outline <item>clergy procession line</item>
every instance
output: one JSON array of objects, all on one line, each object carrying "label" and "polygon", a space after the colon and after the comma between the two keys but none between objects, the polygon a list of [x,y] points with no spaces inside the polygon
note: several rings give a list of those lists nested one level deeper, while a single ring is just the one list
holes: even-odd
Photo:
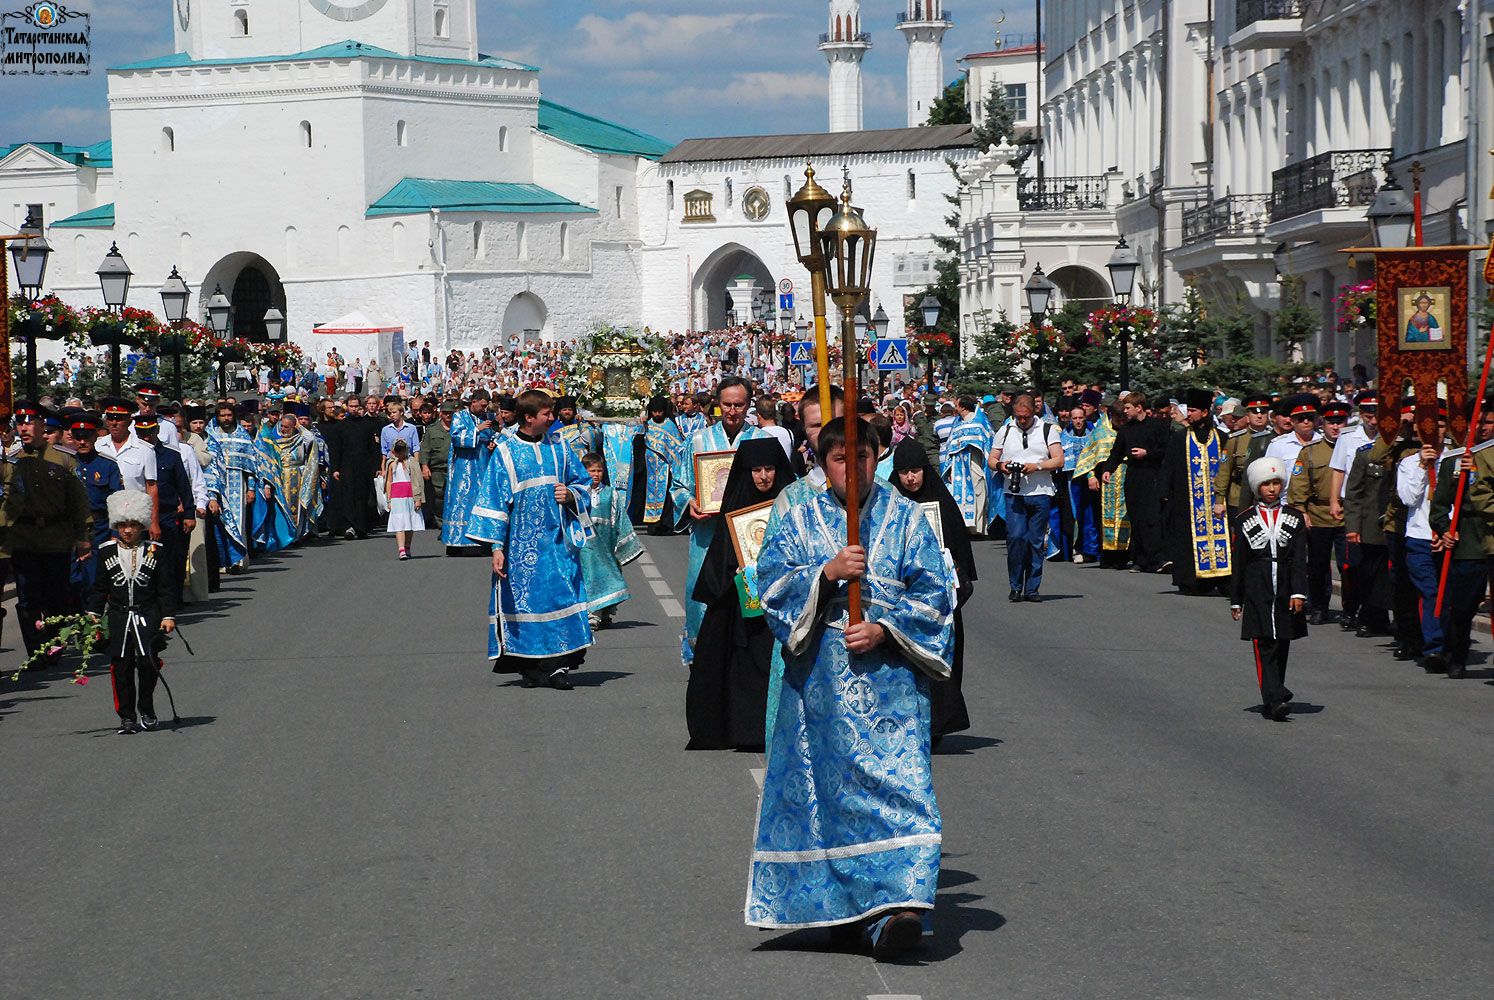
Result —
[{"label": "clergy procession line", "polygon": [[[208,599],[221,573],[242,573],[256,556],[320,539],[395,534],[394,559],[406,560],[418,534],[436,528],[447,555],[490,558],[486,650],[495,672],[518,674],[521,687],[563,689],[629,593],[621,567],[644,554],[636,532],[690,535],[681,638],[688,750],[758,750],[766,757],[744,915],[748,925],[776,929],[822,927],[885,958],[919,945],[938,884],[942,828],[930,756],[944,737],[972,726],[963,696],[964,610],[976,588],[974,541],[1005,538],[1010,603],[1040,602],[1044,564],[1055,559],[1164,574],[1186,595],[1223,591],[1252,651],[1265,719],[1286,720],[1294,697],[1284,682],[1291,645],[1329,618],[1334,568],[1340,576],[1342,628],[1396,636],[1396,656],[1458,678],[1467,666],[1472,619],[1484,596],[1494,520],[1493,415],[1485,409],[1471,453],[1417,441],[1407,399],[1395,434],[1376,432],[1377,395],[1326,384],[1280,396],[1189,390],[1181,402],[1065,382],[1055,409],[1033,392],[856,400],[857,454],[847,454],[846,399],[832,386],[828,416],[814,388],[792,402],[729,374],[709,391],[651,398],[641,419],[594,420],[545,388],[493,394],[468,382],[461,395],[161,404],[159,385],[139,384],[135,401],[22,401],[6,451],[0,517],[30,669],[47,671],[106,634],[120,733],[157,728],[153,691],[179,606]],[[857,462],[861,544],[846,545],[847,466]],[[1471,474],[1465,519],[1454,527],[1449,512],[1459,473]],[[1438,569],[1450,552],[1447,588],[1439,595]]]}]

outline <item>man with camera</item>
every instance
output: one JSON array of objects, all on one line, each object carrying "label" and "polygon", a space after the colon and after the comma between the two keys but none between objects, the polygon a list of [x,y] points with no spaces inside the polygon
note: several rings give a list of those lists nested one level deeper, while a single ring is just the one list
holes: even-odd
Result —
[{"label": "man with camera", "polygon": [[1017,396],[1012,405],[1012,420],[997,431],[989,462],[991,469],[1006,473],[1008,571],[1010,584],[1009,602],[1037,602],[1046,553],[1050,516],[1056,493],[1052,472],[1063,469],[1064,457],[1059,427],[1036,421],[1034,399],[1030,394]]}]

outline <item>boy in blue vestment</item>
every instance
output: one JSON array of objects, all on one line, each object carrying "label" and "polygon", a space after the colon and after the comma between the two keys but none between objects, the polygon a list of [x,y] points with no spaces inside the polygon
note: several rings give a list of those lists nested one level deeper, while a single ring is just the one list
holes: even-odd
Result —
[{"label": "boy in blue vestment", "polygon": [[643,551],[623,503],[614,487],[603,483],[607,471],[604,456],[588,451],[582,458],[582,463],[591,478],[590,498],[593,533],[581,551],[581,563],[585,592],[588,598],[588,618],[592,630],[603,628],[610,624],[618,606],[631,597],[621,567],[639,557]]}]

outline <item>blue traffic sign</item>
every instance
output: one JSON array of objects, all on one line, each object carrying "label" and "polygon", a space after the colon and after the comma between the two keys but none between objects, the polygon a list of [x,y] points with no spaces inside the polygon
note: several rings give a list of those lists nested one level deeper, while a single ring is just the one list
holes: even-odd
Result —
[{"label": "blue traffic sign", "polygon": [[906,370],[908,366],[908,342],[906,338],[884,339],[877,341],[875,366],[878,371],[891,370]]},{"label": "blue traffic sign", "polygon": [[801,366],[815,365],[815,352],[813,342],[795,341],[789,344],[789,360],[792,365]]},{"label": "blue traffic sign", "polygon": [[779,294],[779,310],[792,312],[794,308],[794,293]]}]

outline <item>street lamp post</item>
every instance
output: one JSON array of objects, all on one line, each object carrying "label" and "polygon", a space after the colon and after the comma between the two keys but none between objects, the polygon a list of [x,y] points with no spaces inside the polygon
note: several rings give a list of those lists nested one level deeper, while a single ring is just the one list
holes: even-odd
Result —
[{"label": "street lamp post", "polygon": [[1024,289],[1026,294],[1031,321],[1034,327],[1037,348],[1033,368],[1033,376],[1034,387],[1040,400],[1043,395],[1043,364],[1046,352],[1046,339],[1043,333],[1042,327],[1055,287],[1046,277],[1039,264]]},{"label": "street lamp post", "polygon": [[[862,381],[863,343],[867,338],[868,323],[867,318],[858,311],[853,319],[856,341],[855,364],[857,385]],[[847,396],[847,413],[855,412],[855,407],[859,402],[859,395],[854,398]],[[843,364],[849,364],[848,359],[843,359]]]},{"label": "street lamp post", "polygon": [[1415,211],[1413,204],[1394,177],[1390,175],[1375,197],[1374,201],[1367,214],[1376,246],[1384,248],[1403,248],[1412,245],[1412,232],[1414,227]]},{"label": "street lamp post", "polygon": [[218,372],[218,384],[220,396],[226,396],[226,362],[225,353],[228,349],[226,342],[231,330],[232,320],[232,304],[218,284],[214,293],[207,301],[206,306],[210,326],[220,344],[217,352]]},{"label": "street lamp post", "polygon": [[[932,295],[926,295],[919,305],[923,320],[923,325],[932,335],[935,331],[942,307],[940,301]],[[932,351],[927,349],[924,351],[927,369],[927,392],[934,392],[934,360]]]},{"label": "street lamp post", "polygon": [[[804,342],[810,340],[812,328],[810,321],[801,314],[798,319],[796,328],[799,342]],[[807,388],[807,377],[804,371],[804,366],[800,366],[800,389]],[[828,386],[826,386],[824,391],[828,392]]]},{"label": "street lamp post", "polygon": [[[852,206],[852,185],[847,174],[839,208],[820,231],[825,287],[841,312],[845,384],[845,423],[847,546],[860,545],[859,449],[857,439],[858,363],[851,363],[852,356],[859,358],[854,318],[869,292],[878,232],[868,226],[860,211]],[[861,591],[858,581],[851,581],[848,590],[848,612],[850,625],[861,622]],[[823,413],[831,413],[826,403]]]},{"label": "street lamp post", "polygon": [[172,354],[174,361],[174,396],[179,403],[183,397],[181,358],[186,346],[184,335],[179,332],[178,326],[185,318],[191,291],[179,274],[177,268],[173,266],[171,273],[163,284],[160,294],[162,299],[164,313],[173,330],[171,334],[162,338],[161,349],[163,353]]},{"label": "street lamp post", "polygon": [[[1139,260],[1128,245],[1126,239],[1121,236],[1107,265],[1111,278],[1116,305],[1128,305],[1133,292],[1136,273],[1139,268]],[[1121,324],[1120,335],[1120,356],[1119,379],[1122,391],[1129,390],[1129,335],[1131,323],[1127,321]]]},{"label": "street lamp post", "polygon": [[[43,233],[41,225],[32,213],[28,215],[17,235],[9,240],[13,268],[23,297],[29,308],[40,296],[48,261],[52,250]],[[34,324],[27,351],[27,391],[33,400],[37,394],[36,383],[38,324]],[[6,413],[9,414],[9,400],[6,400]]]},{"label": "street lamp post", "polygon": [[813,166],[806,164],[805,184],[787,203],[791,230],[798,260],[810,273],[818,388],[822,419],[827,421],[832,415],[830,389],[829,356],[826,328],[826,264],[821,243],[821,232],[836,212],[837,204],[836,198],[817,183]]},{"label": "street lamp post", "polygon": [[[121,314],[126,304],[132,272],[114,242],[96,272],[99,279],[105,307],[116,314]],[[111,353],[111,394],[117,397],[121,392],[120,349],[125,336],[122,317],[117,325],[107,336]]]},{"label": "street lamp post", "polygon": [[[875,342],[880,342],[884,338],[891,321],[880,303],[870,322],[870,326],[874,332]],[[879,391],[879,397],[885,396],[885,372],[878,365]]]}]

